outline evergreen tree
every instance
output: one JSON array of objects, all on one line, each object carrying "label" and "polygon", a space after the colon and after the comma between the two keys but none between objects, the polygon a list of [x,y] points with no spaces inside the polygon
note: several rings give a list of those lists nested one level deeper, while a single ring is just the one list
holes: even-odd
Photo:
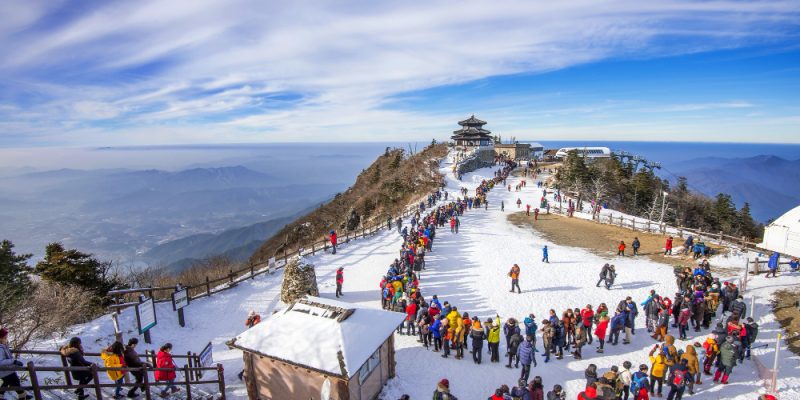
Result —
[{"label": "evergreen tree", "polygon": [[100,262],[90,254],[84,253],[74,249],[66,250],[61,243],[50,243],[46,248],[46,254],[44,260],[36,264],[35,271],[45,280],[57,283],[77,286],[92,292],[97,299],[103,299],[110,290],[120,285],[121,281],[111,274],[111,262]]},{"label": "evergreen tree", "polygon": [[31,293],[34,286],[29,275],[33,271],[26,262],[33,256],[30,254],[18,254],[13,251],[14,245],[10,240],[3,240],[0,244],[0,292],[3,296],[3,300],[0,303],[0,325],[3,325],[7,314],[14,309]]},{"label": "evergreen tree", "polygon": [[750,206],[748,202],[745,202],[737,214],[737,223],[738,231],[740,234],[749,238],[756,238],[763,235],[763,225],[759,224],[751,217]]},{"label": "evergreen tree", "polygon": [[714,230],[720,230],[726,232],[732,232],[734,227],[736,224],[736,209],[730,195],[720,193],[716,196],[713,208],[712,219],[714,223]]}]

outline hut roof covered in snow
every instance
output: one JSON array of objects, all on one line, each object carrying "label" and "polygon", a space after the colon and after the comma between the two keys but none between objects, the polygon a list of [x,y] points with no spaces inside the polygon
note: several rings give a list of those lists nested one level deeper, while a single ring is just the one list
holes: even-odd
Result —
[{"label": "hut roof covered in snow", "polygon": [[236,347],[265,356],[338,376],[350,378],[357,373],[359,369],[386,340],[404,319],[406,314],[385,311],[318,297],[307,297],[297,301],[283,310],[279,311],[252,328],[240,334],[231,343]]},{"label": "hut roof covered in snow", "polygon": [[800,205],[784,214],[771,223],[765,228],[764,239],[760,247],[786,255],[800,257]]}]

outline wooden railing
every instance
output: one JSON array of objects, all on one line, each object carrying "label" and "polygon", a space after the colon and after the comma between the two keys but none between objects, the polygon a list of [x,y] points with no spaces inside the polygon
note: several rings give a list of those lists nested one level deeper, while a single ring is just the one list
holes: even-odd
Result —
[{"label": "wooden railing", "polygon": [[[240,283],[265,273],[271,273],[286,266],[290,259],[300,256],[312,256],[319,252],[328,250],[331,246],[327,237],[311,243],[311,248],[303,247],[298,247],[290,251],[285,248],[281,257],[275,257],[274,264],[270,260],[257,263],[250,262],[245,266],[237,270],[231,269],[227,275],[213,279],[207,276],[204,283],[184,287],[188,290],[190,301],[215,294],[234,287]],[[134,301],[131,295],[145,294],[156,303],[172,302],[171,294],[176,291],[176,287],[170,286],[166,287],[151,287],[114,290],[107,292],[113,303],[108,307],[117,312],[129,307],[137,305],[139,301]],[[338,237],[339,243],[347,243],[353,240],[370,236],[388,227],[386,222],[378,222],[359,229],[344,232],[344,237]],[[409,207],[400,214],[400,218],[405,218],[419,211],[419,201],[416,206]],[[393,217],[392,223],[393,225],[397,217]]]},{"label": "wooden railing", "polygon": [[[612,214],[603,215],[597,214],[592,221],[599,223],[618,226],[622,228],[627,228],[637,232],[642,232],[666,235],[674,231],[678,237],[683,238],[688,234],[694,235],[695,239],[702,238],[706,238],[715,241],[720,245],[737,246],[744,250],[762,251],[755,242],[745,236],[737,237],[725,234],[721,231],[717,232],[703,232],[702,230],[683,227],[672,227],[662,222],[657,222],[638,217],[626,217],[621,214],[615,216]],[[556,214],[567,215],[567,209],[556,203],[556,206],[551,208]]]},{"label": "wooden railing", "polygon": [[[157,371],[168,371],[183,372],[184,380],[175,380],[174,385],[184,388],[186,399],[191,400],[193,391],[198,392],[197,385],[216,385],[221,400],[226,400],[224,372],[221,364],[211,367],[203,367],[196,363],[191,367],[188,363],[181,368],[172,369],[147,367],[137,368],[113,368],[99,367],[94,364],[88,367],[76,367],[68,366],[66,359],[58,351],[13,350],[14,354],[43,355],[57,355],[61,357],[62,366],[51,366],[37,365],[30,360],[25,366],[0,366],[0,371],[13,371],[21,373],[27,373],[30,384],[16,387],[3,387],[8,391],[31,391],[36,400],[42,400],[42,391],[85,389],[94,390],[96,400],[102,400],[104,395],[102,388],[115,388],[119,385],[112,382],[101,382],[101,372],[116,371],[123,371],[128,372],[141,371],[143,376],[142,389],[146,400],[152,400],[152,388],[167,385],[166,381],[155,381],[150,379],[149,373]],[[85,385],[76,384],[71,377],[71,372],[90,372],[93,381]],[[44,374],[64,374],[64,384],[48,382]],[[139,385],[126,379],[120,386],[130,389]],[[211,377],[203,379],[204,371],[216,371]],[[175,359],[187,358],[191,361],[193,356],[172,355]],[[99,353],[85,353],[85,356],[99,356]],[[45,379],[43,384],[39,379]]]}]

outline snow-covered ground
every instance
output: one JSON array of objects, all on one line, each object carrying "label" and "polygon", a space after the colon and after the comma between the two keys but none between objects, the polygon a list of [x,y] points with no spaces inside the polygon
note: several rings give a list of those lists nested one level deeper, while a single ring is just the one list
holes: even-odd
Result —
[{"label": "snow-covered ground", "polygon": [[[537,204],[542,192],[528,177],[528,186],[518,193],[499,187],[488,194],[489,209],[468,210],[463,217],[459,234],[451,234],[448,229],[438,230],[432,253],[426,255],[427,268],[421,275],[421,287],[426,297],[435,294],[473,316],[521,319],[533,312],[540,322],[552,308],[559,314],[566,309],[604,302],[612,308],[628,295],[640,303],[652,289],[670,297],[676,289],[672,266],[634,257],[614,258],[601,257],[585,250],[551,243],[535,232],[512,225],[506,219],[507,214],[517,211],[515,202],[518,196],[526,203]],[[170,304],[157,305],[158,324],[152,331],[154,349],[163,342],[173,342],[176,353],[198,352],[209,342],[213,343],[214,361],[223,363],[230,398],[246,398],[245,388],[235,375],[242,369],[241,352],[227,349],[224,343],[242,331],[248,310],[255,309],[264,317],[283,305],[279,299],[281,276],[280,272],[241,283],[237,288],[195,301],[186,308],[187,328],[180,328]],[[441,358],[440,354],[424,349],[414,337],[397,335],[397,376],[383,391],[382,398],[394,400],[407,393],[414,399],[429,398],[439,379],[448,378],[453,392],[462,399],[484,399],[503,383],[514,386],[521,370],[509,370],[502,364],[489,363],[486,353],[483,364],[475,365],[467,353],[463,360]],[[397,255],[402,239],[393,229],[341,246],[336,255],[326,254],[307,258],[316,268],[322,297],[333,297],[335,272],[338,267],[345,267],[344,301],[380,308],[380,279]],[[644,316],[641,312],[636,322],[637,332],[630,345],[607,345],[604,354],[595,353],[594,345],[584,347],[583,360],[577,361],[567,354],[563,360],[552,359],[546,365],[538,354],[539,366],[532,369],[531,376],[541,376],[548,391],[557,383],[565,387],[569,398],[574,398],[584,387],[583,371],[592,362],[603,372],[627,359],[636,366],[647,361],[647,355],[654,343],[644,328]],[[744,298],[748,306],[755,295],[755,318],[762,327],[759,336],[754,353],[762,363],[771,368],[778,327],[769,303],[773,291],[800,283],[800,276],[785,273],[778,279],[754,278]],[[735,369],[729,385],[715,385],[705,376],[692,399],[753,399],[765,388],[755,361],[746,361]],[[779,389],[782,399],[800,399],[800,358],[790,353],[781,342]],[[75,334],[83,337],[87,351],[95,351],[108,344],[113,336],[112,320],[107,316],[76,328]],[[492,177],[495,169],[487,168],[463,176],[461,182],[454,179],[449,160],[442,164],[441,172],[446,174],[447,190],[453,197],[461,186],[472,190],[484,179]],[[614,262],[619,275],[611,291],[595,287],[600,267],[606,262]],[[522,294],[511,293],[507,272],[513,263],[520,264]],[[744,254],[712,258],[711,264],[744,268]],[[130,308],[122,313],[120,321],[127,338],[135,334],[135,318]],[[707,331],[697,335],[690,330],[690,340],[679,343],[679,347],[705,339]],[[541,261],[543,245],[549,246],[550,264]],[[501,200],[505,203],[505,213],[499,210]],[[501,354],[504,354],[505,341],[501,339]],[[508,178],[513,186],[519,178]]]}]

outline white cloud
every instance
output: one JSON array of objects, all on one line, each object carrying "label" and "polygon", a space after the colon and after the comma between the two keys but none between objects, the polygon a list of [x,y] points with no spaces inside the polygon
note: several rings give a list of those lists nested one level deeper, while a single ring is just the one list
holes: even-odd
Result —
[{"label": "white cloud", "polygon": [[[41,134],[43,120],[60,127],[67,121],[73,128],[56,136],[63,142],[86,143],[99,137],[84,125],[95,119],[112,119],[119,126],[101,137],[105,143],[125,143],[132,138],[179,142],[222,141],[240,138],[251,140],[372,140],[440,136],[458,116],[442,111],[415,112],[383,108],[392,95],[505,74],[543,72],[621,56],[651,57],[747,45],[792,35],[780,27],[798,25],[795,1],[748,2],[638,1],[502,2],[270,2],[251,0],[208,0],[188,2],[147,1],[88,3],[94,8],[63,22],[35,4],[11,16],[13,29],[0,29],[1,70],[18,92],[35,93],[27,118],[8,116],[23,125],[27,122],[38,141],[46,143],[48,134]],[[748,102],[677,104],[671,110],[678,112],[751,107]],[[268,96],[285,92],[301,96],[301,101],[283,102]],[[606,104],[566,107],[593,110],[609,108]],[[185,126],[187,131],[215,132],[213,136],[197,133],[194,137],[174,127]],[[36,23],[46,16],[58,22],[44,28]],[[213,115],[224,122],[190,122]],[[1,15],[14,6],[3,5]],[[679,36],[679,41],[661,39]]]}]

